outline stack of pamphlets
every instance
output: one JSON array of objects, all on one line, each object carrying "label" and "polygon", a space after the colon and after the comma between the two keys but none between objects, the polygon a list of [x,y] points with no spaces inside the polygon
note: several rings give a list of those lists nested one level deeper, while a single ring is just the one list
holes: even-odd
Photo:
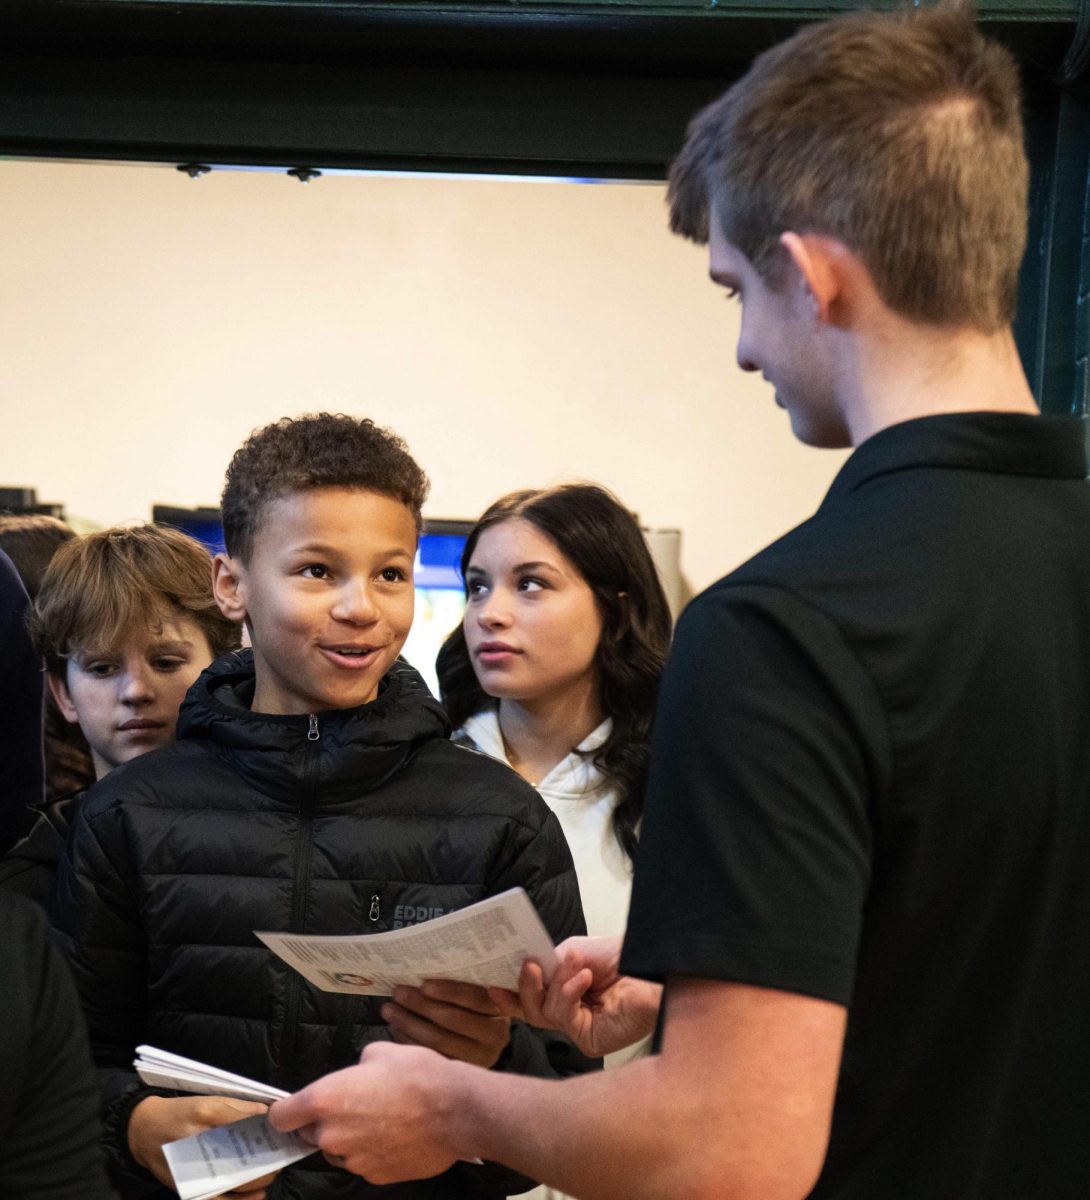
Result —
[{"label": "stack of pamphlets", "polygon": [[[208,1200],[295,1162],[315,1152],[315,1147],[295,1134],[280,1134],[270,1126],[264,1114],[259,1114],[164,1145],[163,1150],[181,1200]],[[288,1096],[286,1091],[168,1052],[144,1045],[138,1047],[134,1066],[141,1079],[149,1085],[204,1095],[216,1095],[267,1103]]]}]

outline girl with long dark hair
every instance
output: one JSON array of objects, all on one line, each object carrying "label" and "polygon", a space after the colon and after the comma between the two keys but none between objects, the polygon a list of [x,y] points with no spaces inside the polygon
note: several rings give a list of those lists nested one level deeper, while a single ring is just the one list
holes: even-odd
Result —
[{"label": "girl with long dark hair", "polygon": [[607,490],[589,483],[505,495],[486,510],[469,535],[462,559],[467,601],[463,624],[449,636],[436,660],[441,696],[456,729],[455,740],[503,760],[535,786],[558,817],[572,850],[590,934],[618,933],[623,931],[648,762],[651,718],[672,627],[669,607],[637,520]]}]

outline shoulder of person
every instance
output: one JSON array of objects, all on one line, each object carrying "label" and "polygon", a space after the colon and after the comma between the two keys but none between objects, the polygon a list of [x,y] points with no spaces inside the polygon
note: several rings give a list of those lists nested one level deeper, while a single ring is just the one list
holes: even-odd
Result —
[{"label": "shoulder of person", "polygon": [[204,757],[208,752],[198,744],[173,743],[149,752],[116,767],[86,790],[68,812],[68,824],[73,825],[79,820],[94,821],[103,814],[128,805],[151,805],[170,804],[177,796],[179,791],[193,787],[192,763],[193,757]]},{"label": "shoulder of person", "polygon": [[538,829],[549,819],[551,812],[535,788],[523,779],[508,765],[472,746],[443,739],[428,744],[417,757],[422,767],[426,762],[442,772],[442,778],[452,812],[458,815],[487,814],[504,817]]}]

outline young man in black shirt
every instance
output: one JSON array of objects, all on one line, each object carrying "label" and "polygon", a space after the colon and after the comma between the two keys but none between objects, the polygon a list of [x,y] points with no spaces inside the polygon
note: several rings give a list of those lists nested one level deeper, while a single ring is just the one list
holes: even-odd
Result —
[{"label": "young man in black shirt", "polygon": [[743,80],[696,118],[670,180],[673,228],[709,246],[712,278],[744,305],[737,360],[770,380],[798,438],[815,446],[858,446],[815,516],[694,601],[682,619],[661,693],[645,819],[623,959],[577,945],[544,999],[529,968],[522,1002],[531,1014],[558,1017],[599,1051],[648,1024],[656,996],[631,976],[666,982],[661,1053],[602,1077],[557,1085],[493,1077],[419,1053],[386,1046],[271,1110],[277,1126],[308,1126],[324,1150],[374,1179],[437,1171],[459,1156],[500,1159],[588,1200],[683,1197],[868,1200],[1081,1200],[1090,1193],[1090,968],[1090,709],[1081,701],[1090,672],[1090,503],[1081,422],[1039,418],[1009,331],[1026,223],[1027,184],[1016,65],[946,7],[892,15],[858,14],[811,27],[759,58]]}]

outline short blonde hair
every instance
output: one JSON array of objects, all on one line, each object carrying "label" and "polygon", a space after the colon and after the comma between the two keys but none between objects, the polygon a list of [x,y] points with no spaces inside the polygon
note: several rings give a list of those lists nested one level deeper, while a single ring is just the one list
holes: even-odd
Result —
[{"label": "short blonde hair", "polygon": [[922,323],[963,326],[993,332],[1013,320],[1019,269],[1026,242],[1028,183],[1017,66],[1007,50],[976,32],[969,5],[954,3],[896,13],[856,13],[812,25],[758,57],[746,75],[692,121],[684,147],[671,170],[669,192],[672,230],[701,243],[707,240],[709,219],[718,219],[725,235],[772,287],[782,284],[787,259],[778,240],[783,231],[828,235],[844,243],[864,261],[884,302],[895,312]]},{"label": "short blonde hair", "polygon": [[63,676],[66,661],[73,653],[102,650],[120,644],[130,630],[142,627],[154,628],[179,615],[193,619],[205,635],[215,656],[239,646],[239,627],[222,615],[214,600],[211,585],[211,561],[208,552],[191,537],[175,529],[153,525],[110,528],[70,540],[57,550],[45,573],[30,619],[30,633],[50,672]]}]

